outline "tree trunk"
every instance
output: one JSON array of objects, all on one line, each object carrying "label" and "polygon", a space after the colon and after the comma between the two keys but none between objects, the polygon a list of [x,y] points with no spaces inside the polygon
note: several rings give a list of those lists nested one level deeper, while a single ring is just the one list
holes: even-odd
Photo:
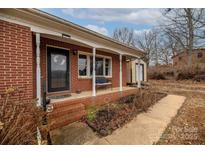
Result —
[{"label": "tree trunk", "polygon": [[188,49],[189,55],[188,62],[188,66],[191,67],[192,63],[192,57],[193,43],[193,39],[194,33],[193,35],[194,31],[193,33],[193,26],[192,15],[192,11],[189,7],[188,9],[185,9],[187,16],[188,20],[188,24],[189,36],[189,40]]}]

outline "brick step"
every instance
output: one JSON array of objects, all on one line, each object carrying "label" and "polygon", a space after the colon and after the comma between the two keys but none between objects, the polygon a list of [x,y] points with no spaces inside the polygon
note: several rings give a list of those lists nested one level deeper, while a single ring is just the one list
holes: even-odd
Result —
[{"label": "brick step", "polygon": [[82,101],[87,98],[80,98],[78,99],[73,99],[72,101],[72,99],[60,101],[56,103],[53,104],[54,108],[62,108],[72,105],[79,104],[79,100]]},{"label": "brick step", "polygon": [[51,124],[50,128],[51,130],[55,129],[60,128],[67,125],[80,120],[82,117],[86,115],[86,113],[84,109],[83,111],[82,111],[75,113],[75,112],[68,115],[63,116],[59,118],[53,119],[51,120]]},{"label": "brick step", "polygon": [[64,107],[58,108],[54,108],[54,111],[50,113],[49,113],[48,117],[52,119],[58,118],[64,116],[64,115],[68,115],[72,113],[76,113],[80,111],[84,111],[85,110],[85,106],[82,104],[71,104],[71,105]]}]

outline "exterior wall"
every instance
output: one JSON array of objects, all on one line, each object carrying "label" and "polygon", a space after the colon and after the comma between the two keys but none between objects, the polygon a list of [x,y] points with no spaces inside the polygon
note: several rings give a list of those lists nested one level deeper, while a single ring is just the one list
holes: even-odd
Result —
[{"label": "exterior wall", "polygon": [[[87,52],[92,53],[92,49],[87,48],[78,46],[71,44],[54,40],[46,38],[41,37],[40,52],[41,50],[41,73],[42,85],[44,84],[43,82],[47,81],[47,63],[46,65],[47,53],[46,49],[48,45],[52,46],[68,49],[68,52],[70,52],[70,86],[71,92],[76,92],[76,90],[86,91],[87,90],[92,90],[92,78],[78,78],[78,54],[74,55],[69,51],[72,49],[76,49],[79,51]],[[119,74],[120,70],[119,65],[119,55],[112,54],[96,50],[96,54],[98,54],[112,57],[112,81],[113,87],[118,87],[119,85]],[[123,59],[122,65],[123,82],[123,86],[126,86],[126,60],[124,56]],[[33,36],[33,47],[34,53],[33,51],[34,60],[35,62],[35,36]],[[34,89],[34,94],[36,93],[35,87]],[[34,80],[34,88],[35,86],[35,77]],[[34,66],[34,71],[35,69],[35,64]]]},{"label": "exterior wall", "polygon": [[[0,74],[0,96],[5,92],[5,88],[12,87],[17,87],[21,92],[22,90],[23,97],[21,98],[29,100],[33,98],[33,78],[32,57],[33,59],[32,50],[32,33],[28,27],[23,26],[15,24],[0,20]],[[1,101],[1,96],[0,99]]]},{"label": "exterior wall", "polygon": [[[131,75],[127,75],[127,77],[130,78],[126,80],[131,82],[127,82],[130,83],[136,83],[137,82],[136,79],[136,64],[138,64],[138,60],[136,60],[128,62],[127,66],[129,67],[127,69],[131,68],[130,71],[127,72]],[[144,81],[147,81],[147,64],[143,61],[139,62],[144,65]]]},{"label": "exterior wall", "polygon": [[[173,65],[178,67],[183,66],[189,65],[188,64],[188,62],[189,56],[187,52],[182,52],[184,53],[181,53],[173,57]],[[205,49],[196,49],[198,50],[194,50],[192,54],[192,63],[193,65],[198,64],[205,63]],[[202,53],[202,57],[200,58],[198,58],[198,53]]]}]

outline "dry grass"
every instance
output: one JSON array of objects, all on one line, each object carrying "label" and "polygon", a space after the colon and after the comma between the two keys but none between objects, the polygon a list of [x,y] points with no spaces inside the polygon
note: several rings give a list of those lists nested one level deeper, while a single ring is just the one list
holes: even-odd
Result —
[{"label": "dry grass", "polygon": [[[180,82],[180,87],[177,88],[172,86],[167,86],[167,83],[162,84],[162,80],[159,87],[155,84],[152,88],[157,89],[160,91],[165,91],[171,94],[182,95],[186,97],[186,100],[183,105],[178,112],[178,114],[173,118],[171,122],[167,127],[157,144],[205,144],[205,94],[205,90],[197,91],[197,86],[202,87],[205,85],[203,84],[201,85],[193,83],[189,85],[193,87],[196,89],[191,89],[187,92],[186,89],[187,83]],[[177,85],[177,81],[175,84]]]}]

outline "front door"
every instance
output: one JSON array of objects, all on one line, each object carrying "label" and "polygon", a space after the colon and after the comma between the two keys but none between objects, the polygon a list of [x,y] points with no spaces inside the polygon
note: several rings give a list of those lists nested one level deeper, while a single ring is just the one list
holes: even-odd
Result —
[{"label": "front door", "polygon": [[55,92],[60,91],[69,90],[69,52],[68,50],[52,47],[47,47],[47,62],[48,84],[48,92]]},{"label": "front door", "polygon": [[[138,64],[136,64],[136,83],[138,80],[138,75],[139,75],[140,81],[144,81],[144,65],[142,64],[140,64],[140,68],[138,72]],[[138,74],[138,73],[139,73],[140,74]]]}]

